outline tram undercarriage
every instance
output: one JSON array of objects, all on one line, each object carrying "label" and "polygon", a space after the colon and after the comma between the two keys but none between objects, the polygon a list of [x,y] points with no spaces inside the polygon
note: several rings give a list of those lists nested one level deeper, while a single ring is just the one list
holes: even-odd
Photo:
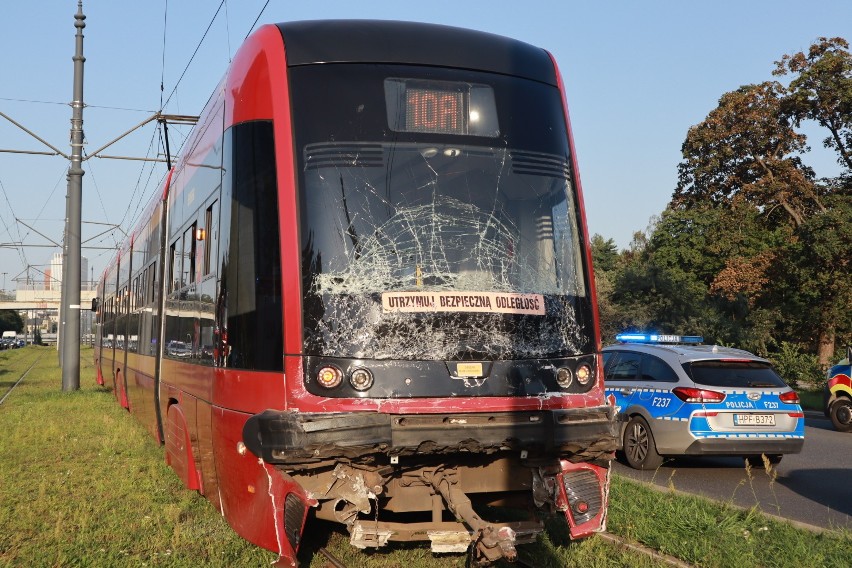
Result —
[{"label": "tram undercarriage", "polygon": [[[403,416],[375,414],[336,414],[306,417],[295,413],[267,412],[253,417],[247,424],[243,436],[250,450],[276,468],[288,483],[300,486],[318,518],[346,525],[356,548],[379,548],[392,541],[430,541],[432,551],[441,553],[470,551],[478,565],[516,558],[516,546],[533,542],[543,529],[546,517],[560,511],[565,515],[572,539],[586,536],[605,528],[609,464],[615,445],[608,406],[564,413],[540,412]],[[289,515],[300,527],[287,526],[285,509],[285,531],[288,537],[301,529],[301,515]],[[414,428],[421,443],[415,443],[403,429]]]}]

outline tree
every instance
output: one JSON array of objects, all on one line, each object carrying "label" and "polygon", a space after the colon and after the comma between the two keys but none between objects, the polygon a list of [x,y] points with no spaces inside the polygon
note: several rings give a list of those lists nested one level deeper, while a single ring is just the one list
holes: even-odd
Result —
[{"label": "tree", "polygon": [[0,310],[0,332],[9,331],[14,331],[19,334],[24,328],[24,323],[18,312],[14,310]]},{"label": "tree", "polygon": [[777,268],[779,276],[773,291],[776,295],[784,298],[790,322],[795,325],[798,337],[816,345],[819,362],[823,367],[828,366],[834,356],[836,341],[849,342],[852,335],[852,257],[852,196],[838,195],[831,200],[831,206],[825,214],[814,216],[797,232],[797,238],[791,242],[782,262]]},{"label": "tree", "polygon": [[838,162],[848,170],[852,172],[852,54],[848,51],[849,43],[841,37],[830,38],[821,37],[809,49],[807,54],[800,52],[790,55],[784,55],[776,64],[774,75],[778,76],[790,73],[794,75],[789,86],[789,95],[785,97],[782,106],[783,113],[791,117],[797,127],[805,119],[813,120],[828,130],[829,134],[823,141],[824,146],[838,153]]},{"label": "tree", "polygon": [[596,272],[603,271],[610,272],[616,269],[619,257],[617,246],[612,238],[605,240],[600,234],[594,234],[591,240],[591,245],[594,268]]},{"label": "tree", "polygon": [[607,343],[613,340],[616,333],[620,331],[618,327],[618,307],[613,303],[612,296],[613,282],[620,264],[620,256],[613,238],[606,240],[599,234],[594,234],[591,240],[591,245],[594,269],[602,339]]},{"label": "tree", "polygon": [[765,348],[771,344],[779,347],[785,340],[817,349],[821,363],[826,364],[832,355],[837,333],[848,333],[849,281],[849,203],[851,175],[816,183],[814,172],[803,164],[800,156],[808,150],[805,136],[795,131],[803,119],[813,119],[830,131],[824,145],[837,150],[839,164],[852,167],[852,61],[845,40],[821,38],[807,52],[783,57],[776,65],[775,75],[795,74],[788,89],[776,82],[748,85],[722,96],[718,105],[703,122],[689,129],[683,148],[683,161],[678,165],[679,179],[670,207],[683,210],[699,207],[724,208],[750,222],[748,233],[756,237],[732,244],[731,231],[724,232],[720,253],[724,264],[713,277],[709,291],[721,301],[742,312],[739,320],[748,322],[750,341]]},{"label": "tree", "polygon": [[785,90],[778,82],[765,82],[758,85],[748,85],[722,96],[718,105],[703,122],[690,128],[682,148],[683,160],[678,166],[679,180],[671,203],[676,207],[688,207],[698,205],[725,205],[750,204],[769,215],[780,206],[794,226],[800,226],[811,213],[824,210],[819,189],[814,183],[814,172],[802,163],[800,156],[807,149],[805,136],[795,132],[781,110],[781,103]]}]

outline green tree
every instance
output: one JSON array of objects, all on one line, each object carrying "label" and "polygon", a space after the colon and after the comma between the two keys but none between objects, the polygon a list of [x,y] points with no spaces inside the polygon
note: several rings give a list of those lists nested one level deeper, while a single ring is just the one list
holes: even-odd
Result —
[{"label": "green tree", "polygon": [[720,207],[729,211],[750,236],[744,239],[731,238],[732,231],[721,232],[719,252],[724,265],[713,278],[708,292],[740,311],[750,343],[763,349],[778,348],[785,341],[817,350],[820,362],[825,365],[832,356],[837,335],[847,333],[849,303],[848,224],[849,171],[839,179],[815,182],[816,175],[800,158],[808,149],[805,136],[795,131],[803,119],[813,119],[830,131],[824,143],[838,152],[838,162],[849,168],[852,139],[852,63],[845,40],[820,38],[806,54],[798,53],[776,62],[775,75],[794,74],[788,89],[775,81],[745,86],[720,98],[719,104],[702,123],[690,128],[683,146],[683,160],[679,165],[679,178],[671,208]]},{"label": "green tree", "polygon": [[24,323],[18,312],[14,310],[0,310],[0,332],[9,331],[14,331],[18,333],[22,332],[24,328]]},{"label": "green tree", "polygon": [[591,240],[591,245],[594,268],[596,272],[601,271],[611,272],[616,269],[619,258],[619,254],[617,246],[612,238],[605,240],[600,234],[594,234]]},{"label": "green tree", "polygon": [[778,280],[774,290],[775,297],[784,298],[787,308],[788,324],[793,324],[797,336],[785,338],[790,341],[797,340],[816,346],[819,362],[825,368],[832,361],[837,341],[848,343],[852,337],[852,196],[839,195],[830,199],[831,206],[826,213],[812,217],[797,233],[777,267]]},{"label": "green tree", "polygon": [[611,343],[618,332],[619,307],[614,304],[612,297],[613,283],[621,262],[617,247],[613,239],[605,240],[600,234],[594,234],[591,240],[592,253],[595,275],[596,288],[601,328],[601,335],[604,343]]},{"label": "green tree", "polygon": [[813,120],[828,131],[828,135],[823,141],[824,146],[834,150],[838,156],[838,162],[848,171],[852,171],[852,55],[849,51],[849,44],[845,39],[820,37],[809,49],[807,54],[800,52],[790,55],[784,55],[781,60],[776,62],[776,68],[773,74],[777,76],[792,74],[793,78],[789,85],[789,94],[783,99],[782,112],[791,117],[797,127],[805,119]]}]

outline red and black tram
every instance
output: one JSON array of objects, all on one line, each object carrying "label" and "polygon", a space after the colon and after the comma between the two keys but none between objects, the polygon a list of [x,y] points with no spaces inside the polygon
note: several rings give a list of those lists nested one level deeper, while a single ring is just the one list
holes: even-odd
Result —
[{"label": "red and black tram", "polygon": [[[429,541],[434,552],[471,551],[480,564],[515,556],[515,546],[533,541],[546,514],[564,512],[573,539],[605,528],[609,463],[615,446],[612,410],[604,400],[596,299],[580,186],[560,74],[545,50],[499,36],[438,25],[382,21],[312,21],[263,26],[245,41],[207,105],[161,191],[101,279],[98,295],[97,375],[165,447],[166,460],[188,486],[207,496],[242,537],[280,554],[280,563],[293,566],[304,526],[314,517],[344,523],[356,548],[379,547],[391,541]],[[529,520],[506,523],[487,519],[491,504],[532,510]]]}]

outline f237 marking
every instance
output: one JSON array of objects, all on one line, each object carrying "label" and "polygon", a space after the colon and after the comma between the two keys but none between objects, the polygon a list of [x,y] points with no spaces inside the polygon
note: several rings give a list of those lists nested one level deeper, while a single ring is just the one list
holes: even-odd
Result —
[{"label": "f237 marking", "polygon": [[671,398],[665,397],[653,397],[651,403],[651,407],[662,408],[667,408],[671,402]]}]

